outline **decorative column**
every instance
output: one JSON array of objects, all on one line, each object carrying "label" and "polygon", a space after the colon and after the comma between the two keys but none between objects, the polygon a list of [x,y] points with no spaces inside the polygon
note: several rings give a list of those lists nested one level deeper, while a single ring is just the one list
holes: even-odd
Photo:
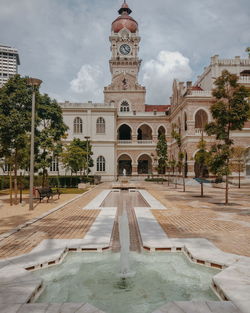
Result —
[{"label": "decorative column", "polygon": [[195,161],[193,160],[189,160],[188,162],[187,160],[188,168],[188,172],[187,176],[189,177],[193,177],[195,176],[194,167]]},{"label": "decorative column", "polygon": [[157,144],[158,140],[158,135],[157,134],[153,134],[152,138],[153,142],[153,143]]},{"label": "decorative column", "polygon": [[152,163],[152,173],[153,175],[157,175],[158,174],[157,167],[158,163],[157,165],[157,159],[154,159]]},{"label": "decorative column", "polygon": [[137,164],[136,163],[132,163],[132,176],[138,175],[137,168]]},{"label": "decorative column", "polygon": [[137,135],[132,134],[132,142],[133,144],[137,144]]},{"label": "decorative column", "polygon": [[195,121],[191,120],[188,120],[187,123],[187,132],[185,132],[189,135],[195,135]]}]

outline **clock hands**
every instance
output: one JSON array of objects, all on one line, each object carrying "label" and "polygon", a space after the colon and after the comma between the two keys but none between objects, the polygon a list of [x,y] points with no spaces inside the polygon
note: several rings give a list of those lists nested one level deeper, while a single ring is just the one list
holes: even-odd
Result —
[{"label": "clock hands", "polygon": [[131,49],[129,45],[125,44],[124,44],[120,46],[120,52],[125,55],[129,54]]}]

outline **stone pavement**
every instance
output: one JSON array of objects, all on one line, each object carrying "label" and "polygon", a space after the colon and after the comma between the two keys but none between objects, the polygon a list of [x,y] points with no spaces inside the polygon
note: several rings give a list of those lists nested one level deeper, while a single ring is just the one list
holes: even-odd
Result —
[{"label": "stone pavement", "polygon": [[26,194],[23,195],[23,202],[16,205],[9,205],[9,195],[0,194],[0,234],[7,232],[21,224],[25,223],[25,222],[30,220],[41,215],[46,212],[76,197],[76,194],[62,194],[58,200],[57,196],[47,202],[47,199],[43,199],[40,204],[38,200],[34,202],[34,210],[29,211],[29,204],[28,195]]},{"label": "stone pavement", "polygon": [[60,209],[29,225],[23,228],[6,238],[0,239],[0,258],[6,258],[19,255],[30,252],[34,248],[44,239],[81,239],[88,231],[100,212],[100,210],[81,210],[84,206],[105,188],[105,184],[103,184],[79,197],[74,201]]},{"label": "stone pavement", "polygon": [[[32,246],[32,242],[36,241],[36,237],[41,238],[43,234],[54,238],[49,240],[44,240],[28,254],[3,260],[0,260],[0,294],[1,312],[59,312],[64,304],[24,304],[34,301],[36,294],[43,289],[41,280],[33,276],[31,272],[25,271],[24,268],[30,271],[43,267],[52,266],[61,262],[67,251],[82,251],[88,247],[101,246],[105,249],[110,240],[115,213],[115,208],[109,206],[114,204],[114,197],[111,202],[105,200],[100,207],[93,206],[92,210],[86,209],[86,204],[107,187],[104,185],[99,187],[69,204],[21,229],[7,238],[2,239],[3,242],[10,239],[15,246],[15,236],[19,236],[21,232],[30,231],[23,235],[24,241],[16,243],[16,248],[22,246],[24,251]],[[153,313],[177,313],[184,312],[188,313],[201,312],[207,313],[211,312],[218,313],[249,313],[249,305],[248,296],[250,291],[249,278],[250,273],[249,258],[223,252],[206,239],[192,238],[177,238],[173,239],[166,236],[169,227],[163,230],[154,218],[155,215],[159,220],[164,216],[179,214],[184,210],[188,210],[186,215],[179,226],[189,234],[190,229],[185,230],[186,220],[194,220],[189,217],[189,209],[198,209],[198,218],[204,208],[209,209],[209,203],[202,201],[192,201],[193,194],[189,192],[182,194],[182,198],[177,196],[179,191],[169,191],[167,197],[176,196],[176,201],[172,197],[171,201],[164,199],[164,196],[168,191],[164,185],[160,188],[151,184],[145,184],[152,194],[163,192],[152,202],[154,206],[147,207],[151,196],[144,192],[144,196],[147,202],[141,201],[140,197],[133,197],[130,192],[118,193],[112,193],[116,200],[119,216],[126,202],[126,209],[135,208],[141,235],[142,244],[147,246],[151,251],[158,248],[170,251],[182,251],[192,262],[222,269],[225,269],[213,277],[212,287],[221,298],[227,301],[219,302],[211,302],[197,301],[168,303]],[[248,228],[248,221],[230,217],[224,211],[213,217],[206,213],[202,220],[195,220],[192,230],[193,233],[206,231],[210,235],[211,233],[236,231],[234,221],[242,228]],[[90,305],[82,303],[77,311],[85,313],[90,312],[102,312]],[[246,210],[239,197],[237,204],[239,210]],[[84,239],[70,239],[81,237],[86,233],[85,229],[90,229]],[[136,219],[132,218],[130,228],[136,226]],[[75,308],[68,306],[65,310],[73,313]],[[159,206],[158,200],[162,201],[159,211],[155,206]],[[216,227],[211,221],[220,222]],[[221,227],[221,222],[230,223]],[[175,219],[168,225],[173,227]],[[214,201],[219,201],[216,193]],[[106,238],[103,246],[102,237]],[[205,219],[210,220],[207,224]],[[162,223],[163,229],[166,224]],[[215,207],[213,202],[211,208]],[[135,232],[131,237],[135,237]],[[182,201],[181,205],[178,201]]]},{"label": "stone pavement", "polygon": [[151,210],[166,233],[169,238],[205,238],[212,241],[217,247],[226,252],[248,256],[250,256],[250,187],[244,187],[240,189],[234,187],[230,189],[230,203],[227,207],[223,204],[224,200],[224,190],[205,186],[204,188],[205,194],[204,198],[199,197],[199,186],[186,186],[186,193],[182,192],[182,187],[178,186],[176,190],[173,185],[167,187],[167,183],[162,184],[152,183],[143,183],[143,186],[155,197],[169,209],[167,210]]}]

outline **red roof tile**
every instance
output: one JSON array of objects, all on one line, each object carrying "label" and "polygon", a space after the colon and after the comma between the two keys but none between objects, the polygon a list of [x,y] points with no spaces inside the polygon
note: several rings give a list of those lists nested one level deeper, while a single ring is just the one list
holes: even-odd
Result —
[{"label": "red roof tile", "polygon": [[191,90],[198,90],[202,91],[203,89],[199,86],[193,86],[192,85]]}]

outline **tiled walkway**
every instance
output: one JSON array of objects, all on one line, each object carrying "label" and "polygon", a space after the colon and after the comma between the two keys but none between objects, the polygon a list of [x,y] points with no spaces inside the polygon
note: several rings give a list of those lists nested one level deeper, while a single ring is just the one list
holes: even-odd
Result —
[{"label": "tiled walkway", "polygon": [[[224,199],[224,190],[205,187],[205,198],[199,198],[199,188],[187,186],[187,192],[183,194],[180,185],[177,190],[172,186],[163,185],[154,183],[147,183],[141,182],[140,187],[144,187],[165,206],[168,210],[158,210],[155,208],[152,212],[170,238],[206,238],[212,241],[217,247],[226,252],[250,256],[250,188],[244,188],[238,191],[237,187],[230,191],[230,198],[231,204],[227,207],[222,204]],[[0,258],[4,258],[19,255],[30,251],[44,239],[62,238],[66,239],[83,238],[86,233],[99,213],[99,210],[82,210],[90,201],[104,190],[109,188],[110,184],[102,184],[87,194],[61,209],[36,222],[5,239],[0,241]],[[137,224],[133,210],[128,209],[128,217],[130,226],[131,246],[131,250],[138,250],[138,243]],[[114,250],[119,250],[119,237],[116,218],[114,230],[113,245]],[[137,204],[130,204],[128,200],[128,207],[141,206]],[[113,206],[113,202],[108,204],[105,206]],[[119,209],[117,214],[121,215],[121,209]],[[120,198],[118,192],[116,197]]]},{"label": "tiled walkway", "polygon": [[102,190],[102,186],[83,196],[59,210],[28,226],[15,233],[7,238],[0,241],[0,258],[6,258],[23,254],[31,251],[35,247],[44,239],[72,239],[83,238],[100,212],[100,210],[81,210],[85,205]]},{"label": "tiled walkway", "polygon": [[230,200],[231,204],[228,206],[223,206],[224,196],[224,190],[206,187],[206,197],[202,198],[199,197],[199,188],[195,187],[187,186],[187,192],[183,193],[180,185],[177,190],[170,186],[158,184],[151,184],[146,187],[151,194],[156,197],[165,205],[170,209],[166,210],[152,210],[152,212],[170,238],[206,238],[212,241],[217,247],[226,252],[250,256],[250,193],[248,188],[244,188],[240,190],[233,188],[230,192]]}]

